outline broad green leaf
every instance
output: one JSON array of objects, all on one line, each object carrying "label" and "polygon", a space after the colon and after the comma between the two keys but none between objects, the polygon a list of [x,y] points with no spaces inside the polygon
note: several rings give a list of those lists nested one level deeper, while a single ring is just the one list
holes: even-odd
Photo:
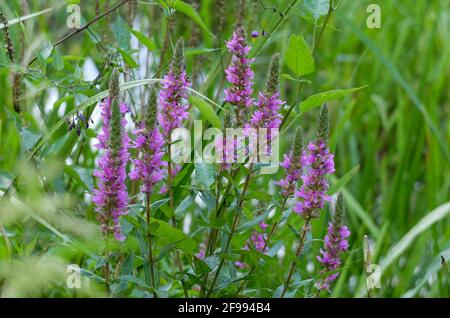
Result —
[{"label": "broad green leaf", "polygon": [[38,141],[41,137],[42,135],[39,133],[34,131],[29,128],[22,128],[20,133],[21,139],[21,151],[24,152],[32,148]]},{"label": "broad green leaf", "polygon": [[308,10],[306,11],[310,12],[314,19],[317,20],[321,17],[327,15],[329,8],[330,4],[330,0],[304,0],[304,7]]},{"label": "broad green leaf", "polygon": [[213,127],[218,128],[222,128],[222,124],[220,119],[214,110],[211,105],[204,100],[196,96],[190,96],[189,100],[192,104],[198,108],[203,118],[209,122]]},{"label": "broad green leaf", "polygon": [[64,62],[63,58],[60,53],[58,49],[55,48],[53,51],[52,55],[53,59],[53,65],[57,71],[60,71],[64,69]]},{"label": "broad green leaf", "polygon": [[207,188],[208,188],[213,184],[215,180],[216,172],[215,168],[213,164],[203,163],[196,163],[195,166],[195,179],[198,183],[203,185]]},{"label": "broad green leaf", "polygon": [[238,228],[237,232],[241,232],[256,225],[260,223],[266,219],[271,210],[272,209],[266,209],[268,210],[251,220],[243,224]]},{"label": "broad green leaf", "polygon": [[147,47],[149,51],[153,51],[156,50],[156,45],[153,40],[149,38],[140,32],[136,30],[129,28],[129,30],[139,41],[140,42]]},{"label": "broad green leaf", "polygon": [[172,8],[178,11],[183,13],[193,20],[194,22],[210,35],[213,36],[213,34],[211,33],[199,14],[198,13],[191,5],[186,3],[186,2],[179,0],[178,0],[173,3]]},{"label": "broad green leaf", "polygon": [[175,210],[175,217],[177,218],[181,217],[192,204],[194,201],[195,196],[191,194],[185,197],[177,207]]},{"label": "broad green leaf", "polygon": [[38,53],[38,57],[41,62],[44,63],[47,61],[47,60],[51,55],[54,47],[53,46],[51,43],[47,43]]},{"label": "broad green leaf", "polygon": [[360,87],[347,89],[340,89],[327,91],[312,95],[307,98],[299,104],[299,109],[300,107],[301,112],[306,112],[316,107],[320,106],[324,103],[331,100],[338,99],[363,89],[368,85]]},{"label": "broad green leaf", "polygon": [[289,68],[295,75],[298,79],[302,76],[314,72],[315,68],[315,63],[310,49],[308,45],[302,36],[294,34],[290,36],[288,47],[285,53],[284,59],[286,64]]},{"label": "broad green leaf", "polygon": [[197,242],[188,236],[180,230],[165,222],[161,220],[156,219],[152,219],[152,222],[156,222],[160,225],[152,234],[167,242],[174,245],[181,250],[186,253],[191,253],[197,246]]}]

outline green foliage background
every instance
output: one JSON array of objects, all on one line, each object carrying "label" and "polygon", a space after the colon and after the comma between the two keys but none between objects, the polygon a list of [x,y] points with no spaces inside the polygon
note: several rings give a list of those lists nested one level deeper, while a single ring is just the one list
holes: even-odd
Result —
[{"label": "green foliage background", "polygon": [[[222,12],[216,0],[201,0],[198,10],[182,1],[138,1],[135,12],[127,4],[56,47],[51,46],[70,31],[66,25],[68,3],[79,3],[83,25],[106,10],[104,0],[96,9],[96,1],[2,1],[0,9],[10,20],[42,12],[8,28],[16,50],[14,63],[9,60],[4,49],[0,50],[0,289],[2,296],[42,296],[51,297],[104,296],[101,268],[104,263],[103,244],[89,196],[96,182],[92,176],[97,150],[92,146],[101,123],[98,119],[78,137],[75,131],[68,132],[66,121],[79,110],[89,117],[106,88],[111,65],[120,66],[125,74],[124,95],[136,117],[146,98],[148,79],[161,77],[169,61],[172,43],[180,36],[185,38],[188,74],[194,79],[191,114],[192,118],[203,118],[216,127],[220,125],[224,83],[224,70],[230,58],[224,45],[239,18],[249,34],[253,29],[265,34],[252,41],[256,89],[262,89],[269,60],[274,53],[282,53],[282,96],[293,109],[281,138],[281,152],[287,151],[292,143],[296,126],[302,125],[309,140],[315,132],[319,105],[328,100],[331,117],[331,147],[336,159],[336,172],[331,192],[343,191],[348,209],[346,221],[352,233],[349,252],[341,274],[329,297],[363,297],[367,296],[363,254],[364,236],[368,235],[373,263],[381,266],[381,286],[373,292],[376,297],[448,297],[450,290],[445,261],[450,257],[450,119],[449,89],[450,59],[450,2],[446,0],[420,1],[378,0],[381,11],[381,28],[370,29],[366,26],[368,1],[335,1],[336,10],[327,17],[327,1],[298,0],[245,1],[245,10],[238,10],[239,1],[226,1]],[[172,263],[174,249],[181,251],[187,273],[181,277],[190,287],[190,296],[197,297],[199,277],[216,267],[217,258],[202,262],[193,257],[205,238],[214,186],[209,181],[211,173],[188,163],[175,180],[175,211],[171,211],[163,195],[154,197],[156,249],[160,296],[183,297],[179,273]],[[144,237],[146,227],[139,201],[136,197],[123,224],[129,235],[125,243],[113,246],[114,296],[137,297],[150,296]],[[291,247],[296,238],[290,227],[299,230],[301,220],[292,215],[273,239],[269,257],[247,252],[248,262],[257,265],[240,296],[277,297],[292,256]],[[250,185],[240,231],[233,241],[233,256],[238,255],[250,232],[257,209],[266,209],[276,197],[273,181],[282,177],[281,169],[277,175],[258,178]],[[313,294],[311,280],[317,271],[317,256],[330,214],[326,208],[315,224],[309,251],[299,262],[290,296],[302,297]],[[232,262],[228,262],[213,296],[236,296],[241,282]],[[83,269],[81,290],[66,288],[66,264],[77,264]],[[13,110],[12,77],[15,72],[24,75],[21,96],[22,118]],[[85,80],[83,68],[93,62],[101,74],[94,80]],[[308,47],[312,49],[315,67],[303,65]],[[182,233],[183,221],[187,215],[191,221],[189,235]],[[178,230],[167,224],[174,213],[179,222]],[[285,257],[281,260],[273,256],[284,245]],[[193,199],[199,193],[206,208]],[[231,222],[225,217],[218,226]],[[110,7],[120,1],[108,1]]]}]

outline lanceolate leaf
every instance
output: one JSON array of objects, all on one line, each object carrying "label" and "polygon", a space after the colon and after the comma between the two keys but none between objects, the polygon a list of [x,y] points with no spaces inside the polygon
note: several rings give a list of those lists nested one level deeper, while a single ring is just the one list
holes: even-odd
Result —
[{"label": "lanceolate leaf", "polygon": [[220,119],[214,110],[211,105],[202,99],[196,96],[191,96],[189,99],[192,104],[199,109],[200,112],[203,118],[207,120],[213,127],[217,128],[221,128],[222,124]]},{"label": "lanceolate leaf", "polygon": [[306,112],[316,107],[320,106],[324,103],[328,101],[340,98],[358,91],[363,89],[368,85],[360,87],[347,89],[340,89],[327,91],[315,94],[310,96],[300,103],[299,105],[301,112]]},{"label": "lanceolate leaf", "polygon": [[315,63],[310,49],[308,45],[304,39],[301,35],[291,35],[288,46],[284,56],[286,64],[289,68],[295,75],[298,79],[299,78],[304,75],[314,72],[315,68]]},{"label": "lanceolate leaf", "polygon": [[213,35],[209,30],[199,14],[198,13],[191,5],[186,3],[186,2],[180,0],[176,0],[172,7],[178,11],[182,12],[190,18],[205,31],[210,35],[213,36]]}]

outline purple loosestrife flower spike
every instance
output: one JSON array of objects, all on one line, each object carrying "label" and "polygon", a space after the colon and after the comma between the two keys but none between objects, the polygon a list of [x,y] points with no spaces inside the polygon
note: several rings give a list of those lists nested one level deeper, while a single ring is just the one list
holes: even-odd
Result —
[{"label": "purple loosestrife flower spike", "polygon": [[284,155],[284,161],[280,164],[286,171],[286,177],[276,182],[276,184],[282,188],[281,192],[282,196],[286,198],[293,194],[301,177],[302,169],[304,165],[303,160],[303,137],[302,128],[297,128],[294,143],[289,153]]},{"label": "purple loosestrife flower spike", "polygon": [[104,123],[102,131],[98,138],[100,143],[96,146],[103,151],[103,155],[99,161],[99,169],[94,171],[94,175],[99,178],[98,189],[94,189],[94,195],[92,200],[95,204],[102,231],[107,235],[112,232],[117,240],[125,240],[119,225],[119,217],[127,213],[128,194],[125,182],[126,178],[126,166],[129,159],[129,139],[125,131],[125,126],[127,122],[124,117],[127,111],[127,106],[124,104],[119,104],[119,78],[116,69],[112,75],[109,90],[109,97],[102,104],[102,116]]},{"label": "purple loosestrife flower spike", "polygon": [[252,87],[253,85],[254,73],[250,66],[254,59],[248,59],[248,55],[250,48],[246,43],[247,36],[243,26],[238,26],[233,35],[231,40],[226,42],[227,47],[232,55],[231,63],[225,71],[227,80],[233,85],[225,91],[225,101],[235,106],[236,119],[241,125],[242,121],[242,115],[246,116],[248,110],[253,104],[253,100],[251,96],[253,91]]},{"label": "purple loosestrife flower spike", "polygon": [[258,100],[256,104],[257,107],[250,120],[250,126],[254,128],[267,128],[270,137],[270,129],[279,128],[281,121],[281,114],[279,113],[280,107],[285,104],[279,97],[279,74],[280,66],[278,53],[272,57],[266,81],[266,88],[264,92],[260,92]]},{"label": "purple loosestrife flower spike", "polygon": [[184,43],[182,37],[177,41],[169,72],[164,77],[159,95],[159,103],[160,105],[158,117],[158,121],[161,125],[166,143],[168,143],[170,139],[171,133],[174,129],[180,127],[183,121],[189,117],[188,108],[190,107],[183,101],[187,99],[188,88],[192,85],[191,84],[185,70],[184,55]]},{"label": "purple loosestrife flower spike", "polygon": [[137,137],[134,146],[138,149],[139,155],[139,159],[133,160],[135,168],[130,174],[131,180],[142,180],[141,192],[151,195],[156,184],[163,179],[162,166],[162,158],[164,153],[162,149],[164,145],[164,140],[156,124],[157,102],[156,92],[154,88],[151,88],[149,100],[143,111],[143,118],[136,130]]},{"label": "purple loosestrife flower spike", "polygon": [[334,156],[330,152],[327,145],[328,139],[328,133],[329,129],[327,104],[324,104],[321,109],[319,120],[319,126],[317,138],[314,142],[310,142],[306,152],[303,156],[303,160],[305,167],[302,177],[303,183],[299,191],[296,191],[295,196],[300,199],[293,210],[306,220],[318,217],[321,209],[323,209],[325,201],[329,201],[330,198],[327,194],[329,186],[327,175],[334,173]]},{"label": "purple loosestrife flower spike", "polygon": [[[320,250],[321,255],[317,256],[317,260],[322,264],[323,268],[320,274],[324,274],[328,272],[337,270],[341,264],[341,254],[347,250],[349,246],[347,239],[351,234],[348,228],[343,223],[345,211],[345,207],[342,193],[339,193],[336,203],[336,207],[332,222],[329,223],[328,230],[324,240],[324,248]],[[320,281],[320,283],[316,284],[317,288],[323,290],[330,290],[330,285],[337,277],[340,273],[332,273]]]}]

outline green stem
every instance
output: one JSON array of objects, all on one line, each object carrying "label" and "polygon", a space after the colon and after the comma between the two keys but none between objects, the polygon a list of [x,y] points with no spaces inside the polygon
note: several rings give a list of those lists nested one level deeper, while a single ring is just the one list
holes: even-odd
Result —
[{"label": "green stem", "polygon": [[258,47],[253,55],[253,57],[257,56],[261,50],[272,34],[274,34],[282,24],[287,18],[290,12],[293,8],[298,2],[300,0],[293,0],[285,12],[279,19],[274,26],[267,37],[264,37],[261,43]]},{"label": "green stem", "polygon": [[104,271],[105,281],[106,293],[106,297],[109,298],[110,296],[110,284],[109,265],[109,231],[107,231],[105,241],[106,239],[105,248],[105,263],[103,271]]},{"label": "green stem", "polygon": [[148,258],[150,269],[150,278],[151,286],[153,290],[153,294],[154,298],[158,297],[156,290],[155,279],[154,271],[153,254],[152,243],[150,226],[151,220],[151,212],[150,199],[150,195],[149,192],[146,196],[146,210],[147,228],[148,234],[147,232],[148,246]]},{"label": "green stem", "polygon": [[219,265],[217,269],[209,290],[207,293],[206,297],[210,297],[214,289],[217,280],[221,270],[224,264],[225,259],[225,255],[227,254],[231,244],[231,242],[237,228],[238,222],[239,224],[240,213],[242,210],[245,195],[248,189],[250,182],[252,174],[253,168],[253,163],[251,163],[249,167],[249,172],[246,178],[243,189],[241,193],[240,198],[238,202],[236,212],[233,219],[231,230],[226,243],[223,255],[221,258]]},{"label": "green stem", "polygon": [[[265,251],[268,245],[271,238],[272,238],[275,231],[279,223],[277,220],[272,226],[272,227],[265,242],[264,246],[262,250]],[[285,208],[289,196],[286,196],[284,199],[280,209],[281,212],[283,212]],[[239,295],[245,287],[248,281],[245,280],[241,285],[238,290],[237,295]],[[254,271],[257,268],[255,267],[257,266],[253,265],[250,270],[248,274],[249,275],[251,275]]]},{"label": "green stem", "polygon": [[[174,202],[172,184],[172,170],[171,151],[171,147],[170,138],[167,144],[168,144],[168,179],[167,183],[169,192],[169,205],[172,212],[172,214],[174,210]],[[184,274],[183,264],[182,264],[180,255],[179,250],[175,250],[175,263],[177,264],[180,274]],[[180,279],[183,289],[185,298],[189,298],[189,296],[187,288],[183,278]],[[173,228],[177,228],[177,225],[175,216],[173,213],[172,218],[171,219]]]},{"label": "green stem", "polygon": [[298,247],[297,247],[295,259],[292,261],[289,272],[282,291],[280,298],[283,298],[289,287],[290,281],[294,272],[297,262],[298,258],[301,254],[303,251],[304,246],[306,237],[307,235],[310,231],[310,224],[311,220],[310,218],[305,221],[305,222],[302,228],[301,234],[300,235]]}]

